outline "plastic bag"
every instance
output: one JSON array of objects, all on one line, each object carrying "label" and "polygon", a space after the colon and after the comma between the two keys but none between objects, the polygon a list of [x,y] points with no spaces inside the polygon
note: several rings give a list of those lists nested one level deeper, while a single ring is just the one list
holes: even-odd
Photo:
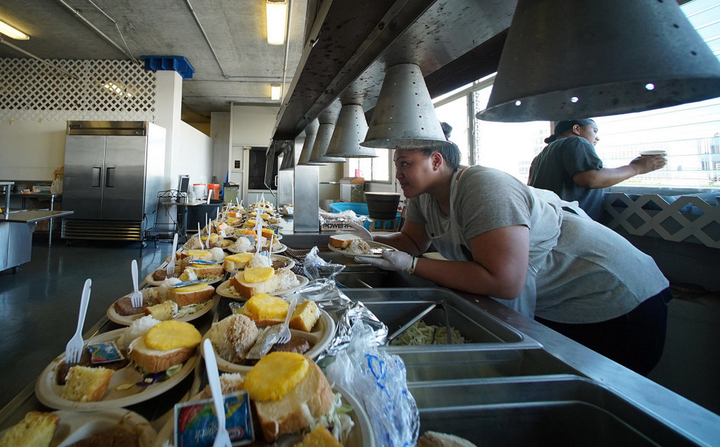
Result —
[{"label": "plastic bag", "polygon": [[318,255],[318,247],[315,245],[305,257],[303,264],[303,270],[307,278],[311,280],[322,278],[332,278],[343,270],[345,267],[344,265],[328,263]]},{"label": "plastic bag", "polygon": [[415,401],[407,387],[405,366],[401,358],[378,349],[373,330],[361,321],[357,321],[352,327],[350,343],[347,348],[336,356],[335,361],[327,366],[326,375],[330,382],[338,384],[345,388],[361,402],[370,419],[378,446],[415,446],[417,441],[419,432],[419,412]]}]

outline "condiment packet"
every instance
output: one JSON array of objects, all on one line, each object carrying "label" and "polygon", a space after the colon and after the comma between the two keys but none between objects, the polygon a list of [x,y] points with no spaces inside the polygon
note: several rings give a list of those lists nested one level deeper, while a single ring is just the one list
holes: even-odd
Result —
[{"label": "condiment packet", "polygon": [[283,324],[277,324],[268,327],[262,332],[258,336],[256,341],[247,354],[245,358],[249,360],[258,360],[266,355],[278,340]]},{"label": "condiment packet", "polygon": [[[213,398],[176,404],[174,408],[174,447],[200,447],[213,445],[217,432],[217,419],[214,409]],[[227,429],[233,446],[247,445],[254,441],[252,417],[248,392],[244,390],[223,396]]]},{"label": "condiment packet", "polygon": [[92,364],[100,364],[109,363],[125,359],[114,342],[104,342],[102,343],[93,344],[86,346],[90,354]]},{"label": "condiment packet", "polygon": [[194,280],[192,281],[181,282],[179,283],[170,285],[170,287],[175,288],[183,287],[201,283],[204,281],[198,280]]},{"label": "condiment packet", "polygon": [[188,264],[193,265],[215,265],[219,263],[215,261],[203,260],[192,260],[188,262]]}]

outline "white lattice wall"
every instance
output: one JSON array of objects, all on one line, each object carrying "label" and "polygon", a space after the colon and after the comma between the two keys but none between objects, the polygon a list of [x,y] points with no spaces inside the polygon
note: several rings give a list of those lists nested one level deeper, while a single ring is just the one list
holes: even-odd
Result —
[{"label": "white lattice wall", "polygon": [[70,77],[33,59],[9,58],[0,58],[0,119],[19,120],[116,120],[155,121],[155,106],[156,82],[154,73],[131,61],[117,60],[51,60],[47,61],[80,78]]},{"label": "white lattice wall", "polygon": [[613,219],[606,226],[616,230],[621,228],[633,235],[657,237],[670,241],[699,243],[709,247],[720,248],[720,206],[715,202],[709,202],[699,197],[693,196],[683,196],[667,200],[662,196],[651,194],[646,194],[635,197],[631,197],[623,193],[611,193],[605,199],[605,209]]}]

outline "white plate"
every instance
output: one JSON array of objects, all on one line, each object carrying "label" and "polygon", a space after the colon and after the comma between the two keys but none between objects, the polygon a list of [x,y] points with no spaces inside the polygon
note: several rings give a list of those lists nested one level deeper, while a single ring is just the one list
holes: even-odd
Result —
[{"label": "white plate", "polygon": [[[273,254],[277,253],[281,253],[287,250],[287,246],[281,243],[280,244],[281,248],[272,250]],[[226,249],[229,250],[227,251],[234,253],[242,253],[244,252],[235,250],[232,246]],[[247,251],[250,253],[254,253],[254,249],[255,247],[253,244],[252,249],[252,251]]]},{"label": "white plate", "polygon": [[[292,269],[295,265],[295,261],[292,259],[281,255],[277,255],[273,254],[271,258],[273,260],[278,260],[287,262],[287,264],[284,268]],[[226,269],[225,271],[234,274],[243,269],[229,270]]]},{"label": "white plate", "polygon": [[[341,254],[345,255],[346,257],[353,258],[358,256],[367,257],[381,258],[383,254],[379,253],[363,254],[349,252],[346,250],[335,247],[328,243],[328,248],[332,251]],[[393,250],[397,250],[395,248],[388,245],[373,241],[366,241],[371,249]]]},{"label": "white plate", "polygon": [[[119,391],[115,389],[119,385],[129,383],[135,383],[142,380],[142,375],[131,362],[128,366],[115,372],[105,395],[102,400],[94,402],[77,402],[62,398],[64,386],[57,385],[55,378],[58,365],[64,360],[64,352],[60,355],[45,368],[36,381],[35,393],[39,401],[50,408],[83,411],[90,411],[114,409],[139,403],[157,396],[172,388],[179,383],[192,372],[199,358],[199,352],[195,353],[174,376],[162,382],[157,382],[146,387],[132,387],[127,390]],[[104,333],[90,339],[86,343],[96,343],[114,341],[122,334],[125,328]]]},{"label": "white plate", "polygon": [[[114,307],[114,302],[108,309],[107,316],[110,320],[118,324],[128,326],[136,320],[146,315],[143,313],[133,315],[125,316],[118,314]],[[193,313],[184,316],[179,318],[173,318],[173,320],[183,322],[188,322],[198,318],[204,315],[212,309],[214,302],[213,298],[206,302]]]},{"label": "white plate", "polygon": [[[299,336],[306,339],[313,346],[304,355],[314,360],[331,342],[335,332],[335,323],[326,311],[320,310],[320,316],[312,332],[307,332],[291,329],[291,333],[295,336]],[[246,374],[253,366],[240,365],[229,362],[218,355],[216,355],[217,364],[220,371],[234,373],[241,372]],[[215,328],[215,324],[205,335],[204,338],[210,338]],[[202,352],[202,342],[201,344],[201,354]]]},{"label": "white plate", "polygon": [[[352,405],[353,411],[349,413],[354,423],[344,447],[376,447],[374,432],[368,416],[362,405],[357,399],[345,389],[337,384],[332,387],[333,393],[340,393],[342,398],[343,405]],[[164,447],[168,443],[172,446],[174,430],[174,420],[170,419],[161,429],[156,439],[155,447]],[[276,447],[291,447],[302,440],[301,435],[281,435],[276,442],[272,445]],[[264,438],[261,431],[255,430],[255,437],[256,439],[255,444],[265,444]],[[199,400],[199,395],[194,395],[189,401]]]},{"label": "white plate", "polygon": [[[218,295],[240,301],[247,301],[248,298],[243,298],[240,294],[236,292],[234,288],[230,286],[230,279],[217,286],[216,292]],[[299,285],[286,289],[284,289],[269,293],[269,295],[276,296],[283,296],[294,292],[309,283],[309,279],[300,275],[295,275],[299,282]]]},{"label": "white plate", "polygon": [[[162,285],[163,281],[157,281],[153,279],[152,274],[151,272],[145,279],[145,282],[153,286],[158,286]],[[207,281],[204,279],[200,279],[200,281],[205,282],[208,284],[213,285],[217,284],[219,282],[224,280],[223,276],[221,276],[211,281]]]},{"label": "white plate", "polygon": [[139,442],[141,447],[150,447],[154,444],[157,434],[148,421],[137,413],[123,409],[114,409],[94,413],[65,411],[59,411],[55,412],[60,418],[59,424],[52,442],[51,446],[63,447],[67,446],[117,425],[121,425],[138,435]]},{"label": "white plate", "polygon": [[[59,422],[54,435],[49,445],[51,447],[66,447],[91,436],[119,425],[138,435],[140,447],[152,447],[157,437],[157,432],[145,418],[134,412],[123,409],[114,409],[90,413],[60,410],[51,412],[59,417]],[[10,429],[0,431],[0,439]]]},{"label": "white plate", "polygon": [[664,157],[668,153],[664,150],[644,150],[646,151],[641,151],[640,154],[642,156],[646,156],[663,155]]}]

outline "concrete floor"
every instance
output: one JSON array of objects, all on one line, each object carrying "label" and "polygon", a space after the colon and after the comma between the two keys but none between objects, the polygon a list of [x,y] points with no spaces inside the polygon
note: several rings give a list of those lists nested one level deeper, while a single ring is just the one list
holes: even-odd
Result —
[{"label": "concrete floor", "polygon": [[[139,243],[97,242],[75,242],[70,246],[58,238],[51,249],[47,247],[47,239],[35,236],[31,262],[21,266],[15,275],[9,271],[0,272],[0,362],[2,373],[0,384],[0,409],[38,376],[51,360],[64,351],[65,345],[75,331],[81,292],[85,279],[93,279],[93,287],[84,330],[93,326],[106,312],[108,308],[116,299],[132,290],[130,264],[132,259],[137,259],[142,278],[166,259],[171,250],[171,244],[159,242],[156,249],[152,243],[141,252]],[[676,298],[671,302],[665,353],[660,363],[650,375],[650,379],[720,415],[720,324],[720,293],[710,293],[683,287],[675,287]]]},{"label": "concrete floor", "polygon": [[33,243],[31,262],[21,265],[14,274],[9,270],[0,273],[0,363],[2,370],[2,379],[0,383],[0,409],[4,406],[39,375],[52,359],[64,351],[66,343],[74,334],[77,323],[81,292],[86,278],[93,279],[92,290],[83,333],[90,328],[104,316],[109,306],[119,297],[132,291],[130,267],[133,259],[138,261],[140,281],[154,268],[163,263],[171,250],[171,244],[159,242],[156,249],[152,243],[141,252],[139,243],[111,242],[90,242],[78,241],[69,246],[59,238],[54,239],[52,248],[47,248],[47,238],[35,236]]}]

